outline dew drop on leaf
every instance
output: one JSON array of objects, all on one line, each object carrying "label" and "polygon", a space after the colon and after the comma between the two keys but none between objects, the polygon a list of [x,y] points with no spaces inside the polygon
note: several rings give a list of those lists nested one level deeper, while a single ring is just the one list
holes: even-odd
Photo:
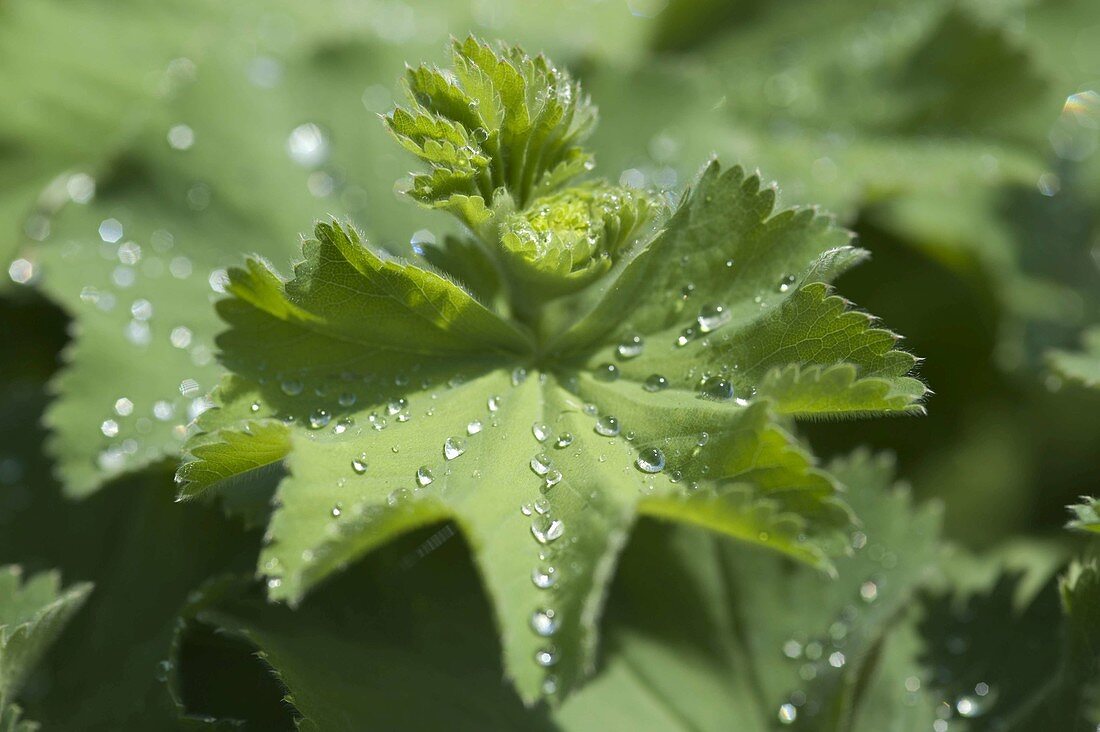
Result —
[{"label": "dew drop on leaf", "polygon": [[540,442],[544,442],[552,436],[552,430],[546,423],[537,422],[532,425],[532,432],[536,440]]},{"label": "dew drop on leaf", "polygon": [[555,443],[556,447],[561,449],[567,447],[572,444],[574,437],[571,432],[563,432],[558,437]]},{"label": "dew drop on leaf", "polygon": [[472,435],[480,433],[483,426],[480,420],[473,420],[467,424],[466,430],[468,435]]},{"label": "dew drop on leaf", "polygon": [[778,719],[782,724],[787,725],[794,723],[797,718],[797,709],[793,704],[788,702],[781,705],[778,711]]},{"label": "dew drop on leaf", "polygon": [[695,338],[696,332],[694,328],[688,327],[683,330],[676,340],[676,345],[679,347],[685,347],[689,342]]},{"label": "dew drop on leaf", "polygon": [[563,477],[561,472],[557,470],[550,470],[545,477],[545,486],[548,488],[555,486],[561,481]]},{"label": "dew drop on leaf", "polygon": [[780,293],[784,293],[788,291],[796,281],[796,277],[792,274],[788,274],[783,277],[778,284],[777,288]]},{"label": "dew drop on leaf", "polygon": [[535,511],[540,515],[544,515],[548,513],[551,507],[549,501],[545,497],[541,497],[535,501],[533,505]]},{"label": "dew drop on leaf", "polygon": [[487,407],[490,412],[496,412],[500,408],[501,398],[498,396],[490,396],[487,401]]},{"label": "dew drop on leaf", "polygon": [[426,466],[421,466],[416,473],[416,481],[419,487],[425,487],[431,484],[434,480],[433,472]]},{"label": "dew drop on leaf", "polygon": [[408,403],[406,399],[402,397],[391,400],[387,405],[386,410],[390,416],[397,415],[408,408]]},{"label": "dew drop on leaf", "polygon": [[357,399],[356,394],[349,392],[343,392],[338,398],[339,405],[343,407],[351,407],[356,403]]},{"label": "dew drop on leaf", "polygon": [[614,437],[620,434],[621,428],[619,421],[616,417],[609,415],[604,415],[598,419],[594,428],[597,433],[606,437]]},{"label": "dew drop on leaf", "polygon": [[558,655],[556,650],[552,647],[547,647],[537,651],[535,655],[535,662],[542,667],[550,667],[556,664],[558,660]]},{"label": "dew drop on leaf", "polygon": [[540,589],[548,589],[555,585],[557,581],[557,577],[556,568],[551,565],[541,565],[532,569],[532,581],[535,586]]},{"label": "dew drop on leaf", "polygon": [[609,363],[603,363],[595,371],[596,378],[602,381],[609,382],[616,381],[620,375],[619,369],[616,365]]},{"label": "dew drop on leaf", "polygon": [[653,393],[661,391],[667,388],[669,385],[667,378],[658,374],[652,374],[644,381],[643,388],[647,391]]},{"label": "dew drop on leaf", "polygon": [[531,617],[530,623],[533,630],[539,635],[543,637],[549,637],[556,633],[559,627],[559,622],[555,610],[548,608],[544,608],[535,611]]},{"label": "dew drop on leaf", "polygon": [[288,396],[296,396],[301,394],[304,388],[303,384],[300,380],[294,379],[288,379],[282,381],[280,385],[282,392]]},{"label": "dew drop on leaf", "polygon": [[548,544],[560,538],[564,532],[564,523],[558,519],[551,520],[547,525],[544,518],[537,518],[532,522],[531,531],[536,540],[542,544]]},{"label": "dew drop on leaf", "polygon": [[665,466],[665,457],[661,450],[655,447],[649,447],[641,450],[638,457],[635,462],[638,469],[646,473],[657,473],[663,470]]},{"label": "dew drop on leaf", "polygon": [[641,355],[644,349],[644,342],[641,336],[637,335],[632,335],[627,338],[617,346],[617,353],[620,358],[625,359],[631,359]]},{"label": "dew drop on leaf", "polygon": [[323,409],[317,409],[311,413],[308,419],[308,425],[310,429],[320,429],[328,425],[331,420],[331,414],[327,411]]},{"label": "dew drop on leaf", "polygon": [[709,333],[727,324],[731,318],[731,314],[725,306],[718,304],[709,304],[702,307],[697,318],[699,329],[702,333]]},{"label": "dew drop on leaf", "polygon": [[532,471],[541,476],[545,476],[549,471],[552,465],[552,459],[545,453],[538,453],[531,459],[530,464]]},{"label": "dew drop on leaf", "polygon": [[734,389],[731,382],[715,375],[704,380],[701,386],[701,395],[707,399],[719,401],[724,401],[732,399],[734,395]]},{"label": "dew drop on leaf", "polygon": [[357,474],[361,475],[366,472],[368,466],[366,453],[362,453],[351,461],[352,470]]},{"label": "dew drop on leaf", "polygon": [[464,438],[448,437],[444,443],[444,456],[447,461],[452,460],[462,455],[467,450],[467,443]]}]

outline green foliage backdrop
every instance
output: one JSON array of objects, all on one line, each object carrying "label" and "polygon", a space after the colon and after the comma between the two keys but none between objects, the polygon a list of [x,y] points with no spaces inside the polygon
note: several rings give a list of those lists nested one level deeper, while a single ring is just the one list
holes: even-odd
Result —
[{"label": "green foliage backdrop", "polygon": [[1100,576],[1095,546],[1100,488],[1100,6],[1086,0],[759,2],[755,0],[343,0],[252,2],[0,0],[0,252],[7,268],[0,302],[0,730],[395,729],[1095,730],[1100,720]]}]

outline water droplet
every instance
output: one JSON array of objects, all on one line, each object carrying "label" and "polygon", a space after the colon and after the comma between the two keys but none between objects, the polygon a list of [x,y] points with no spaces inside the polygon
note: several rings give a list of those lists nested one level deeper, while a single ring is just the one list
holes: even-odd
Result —
[{"label": "water droplet", "polygon": [[295,379],[282,380],[280,387],[283,393],[289,396],[296,396],[302,394],[304,387],[302,381]]},{"label": "water droplet", "polygon": [[575,437],[569,432],[563,432],[558,437],[555,444],[558,449],[567,447],[573,443]]},{"label": "water droplet", "polygon": [[388,424],[386,419],[376,413],[371,413],[368,417],[368,421],[373,429],[376,431],[380,431],[386,428]]},{"label": "water droplet", "polygon": [[170,147],[176,150],[184,151],[190,149],[193,145],[195,141],[195,134],[191,127],[185,124],[178,124],[171,127],[167,134],[167,140]]},{"label": "water droplet", "polygon": [[792,724],[797,718],[797,708],[792,704],[788,702],[781,705],[778,711],[778,718],[780,722],[785,725]]},{"label": "water droplet", "polygon": [[532,569],[532,581],[535,586],[540,589],[548,589],[556,584],[557,580],[556,568],[551,565],[542,565]]},{"label": "water droplet", "polygon": [[401,503],[409,501],[412,497],[412,493],[406,488],[397,488],[390,493],[387,497],[387,503],[391,506],[395,506]]},{"label": "water droplet", "polygon": [[483,427],[482,422],[478,420],[474,420],[469,422],[466,429],[468,435],[472,435],[477,434],[481,432]]},{"label": "water droplet", "polygon": [[387,405],[386,410],[390,416],[397,415],[407,409],[408,403],[406,399],[402,397],[391,400]]},{"label": "water droplet", "polygon": [[452,460],[462,455],[467,449],[467,443],[465,439],[453,437],[448,437],[444,443],[444,456],[447,461]]},{"label": "water droplet", "polygon": [[959,715],[965,718],[971,718],[979,716],[985,711],[985,706],[980,699],[972,696],[963,696],[958,699],[955,706]]},{"label": "water droplet", "polygon": [[539,453],[531,459],[530,464],[531,469],[537,474],[544,477],[549,471],[552,465],[552,459],[545,453]]},{"label": "water droplet", "polygon": [[561,472],[557,470],[550,470],[545,477],[545,485],[547,489],[556,485],[561,481],[563,477]]},{"label": "water droplet", "polygon": [[339,518],[342,514],[342,505],[339,503],[335,504],[331,510],[331,514],[333,518]]},{"label": "water droplet", "polygon": [[552,436],[552,430],[546,423],[537,422],[532,425],[532,432],[536,440],[540,442],[544,442]]},{"label": "water droplet", "polygon": [[556,519],[549,522],[549,524],[545,524],[545,518],[539,518],[532,522],[531,529],[532,534],[539,543],[544,544],[548,544],[556,540],[562,536],[564,532],[564,523],[560,520]]},{"label": "water droplet", "polygon": [[644,349],[644,342],[641,336],[636,334],[627,338],[617,346],[617,353],[620,358],[625,359],[631,359],[641,355]]},{"label": "water droplet", "polygon": [[107,437],[114,437],[118,435],[119,431],[119,427],[118,422],[112,419],[103,421],[100,428],[103,435]]},{"label": "water droplet", "polygon": [[795,274],[786,274],[779,282],[777,288],[780,293],[785,293],[792,287],[796,280]]},{"label": "water droplet", "polygon": [[541,497],[535,501],[533,505],[534,510],[540,515],[545,515],[551,510],[551,505],[548,499],[544,497]]},{"label": "water droplet", "polygon": [[604,415],[597,420],[594,428],[597,433],[606,437],[614,437],[620,434],[621,428],[619,421],[616,417],[609,415]]},{"label": "water droplet", "polygon": [[689,342],[695,338],[696,332],[694,328],[688,327],[683,330],[676,340],[676,345],[679,347],[685,347]]},{"label": "water droplet", "polygon": [[501,397],[497,396],[491,396],[487,401],[487,407],[490,412],[496,412],[500,407],[501,401]]},{"label": "water droplet", "polygon": [[322,131],[316,124],[306,123],[295,128],[289,135],[286,146],[288,154],[294,162],[304,167],[315,167],[324,162],[328,155],[329,148],[327,139]]},{"label": "water droplet", "polygon": [[343,407],[351,407],[356,403],[357,399],[356,394],[349,392],[343,392],[338,398],[339,405]]},{"label": "water droplet", "polygon": [[560,622],[554,609],[545,608],[537,610],[532,614],[530,622],[532,629],[539,635],[545,637],[551,636],[557,632]]},{"label": "water droplet", "polygon": [[641,450],[635,464],[639,470],[648,473],[657,473],[663,470],[665,466],[665,457],[661,450],[655,447],[649,447]]},{"label": "water droplet", "polygon": [[643,387],[646,391],[653,393],[666,389],[669,385],[667,378],[658,374],[652,374],[645,380]]},{"label": "water droplet", "polygon": [[697,318],[699,329],[702,333],[709,333],[727,324],[731,318],[731,314],[725,306],[718,304],[709,304],[702,307]]},{"label": "water droplet", "polygon": [[361,475],[365,473],[368,466],[366,453],[362,453],[351,461],[352,470],[357,474]]},{"label": "water droplet", "polygon": [[836,651],[831,654],[828,658],[829,665],[835,668],[840,668],[844,666],[846,662],[846,657],[842,652]]},{"label": "water droplet", "polygon": [[553,695],[557,693],[558,689],[558,681],[557,677],[551,674],[546,676],[542,684],[542,690],[545,695]]},{"label": "water droplet", "polygon": [[790,659],[798,659],[802,653],[802,644],[794,639],[790,639],[783,644],[782,651],[785,656]]},{"label": "water droplet", "polygon": [[609,382],[615,381],[619,378],[620,374],[618,367],[616,365],[609,363],[603,363],[595,371],[596,378],[602,381]]},{"label": "water droplet", "polygon": [[514,386],[518,386],[526,381],[528,374],[527,370],[522,367],[517,367],[512,371],[511,378],[511,382]]},{"label": "water droplet", "polygon": [[421,487],[425,487],[431,484],[434,480],[434,476],[430,468],[426,466],[421,466],[416,473],[416,483]]},{"label": "water droplet", "polygon": [[550,667],[556,664],[558,660],[558,655],[556,650],[552,647],[547,647],[537,651],[534,658],[536,663],[543,668]]},{"label": "water droplet", "polygon": [[862,599],[868,603],[874,602],[877,598],[878,594],[878,586],[874,581],[868,580],[861,585],[859,592]]},{"label": "water droplet", "polygon": [[582,410],[587,416],[595,417],[598,413],[598,409],[596,405],[591,403],[587,403],[583,405]]},{"label": "water droplet", "polygon": [[719,401],[724,401],[732,399],[734,395],[734,389],[731,382],[715,375],[704,380],[701,386],[701,395],[707,399]]},{"label": "water droplet", "polygon": [[308,425],[310,429],[319,429],[329,424],[331,420],[331,414],[327,411],[323,409],[317,409],[311,413],[308,419]]}]

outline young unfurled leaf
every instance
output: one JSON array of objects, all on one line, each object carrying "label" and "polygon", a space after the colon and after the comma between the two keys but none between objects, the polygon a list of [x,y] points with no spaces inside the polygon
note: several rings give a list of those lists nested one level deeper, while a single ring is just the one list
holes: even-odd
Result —
[{"label": "young unfurled leaf", "polygon": [[541,194],[554,191],[591,168],[593,157],[581,147],[596,123],[596,110],[567,71],[557,69],[545,56],[530,57],[516,47],[494,49],[472,37],[452,43],[452,68],[445,71],[428,65],[409,69],[405,81],[412,108],[399,108],[384,118],[390,130],[404,147],[432,166],[431,172],[414,174],[410,195],[422,203],[451,211],[476,230],[491,216],[489,209],[501,206],[522,210]]}]

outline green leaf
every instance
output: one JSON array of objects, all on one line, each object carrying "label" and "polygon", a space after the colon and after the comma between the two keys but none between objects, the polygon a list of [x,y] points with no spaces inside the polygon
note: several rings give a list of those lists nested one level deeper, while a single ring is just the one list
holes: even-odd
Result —
[{"label": "green leaf", "polygon": [[[783,212],[769,219],[771,198],[735,168],[722,177],[713,165],[672,222],[620,271],[576,329],[544,336],[551,345],[537,346],[538,335],[504,321],[445,276],[388,258],[366,246],[352,228],[320,224],[293,279],[285,283],[258,260],[230,274],[232,296],[218,307],[231,329],[218,340],[233,375],[214,396],[218,407],[202,416],[190,460],[179,470],[184,495],[197,495],[226,477],[284,461],[289,475],[279,486],[261,564],[273,598],[297,601],[316,583],[364,553],[417,526],[452,517],[467,536],[496,610],[508,669],[525,700],[537,697],[549,664],[565,693],[591,669],[597,619],[615,558],[637,511],[694,523],[824,566],[849,518],[832,479],[773,417],[771,397],[751,392],[775,368],[847,365],[860,375],[833,403],[800,401],[797,413],[816,416],[913,408],[920,383],[905,376],[915,359],[892,349],[894,336],[875,329],[817,283],[859,259],[834,245],[849,238],[820,216]],[[672,334],[700,320],[679,295],[696,272],[700,298],[720,298],[731,308],[706,321],[714,347],[699,341],[679,349]],[[541,585],[552,584],[561,626],[551,642],[530,631],[529,614],[550,600]],[[641,356],[629,350],[613,356],[624,328],[645,333]],[[669,389],[649,390],[643,384],[657,366],[667,368]],[[744,266],[713,276],[710,261],[741,257]],[[765,308],[751,300],[763,281],[772,284]],[[909,398],[886,397],[881,383],[909,390]],[[776,285],[791,270],[806,280]],[[733,380],[741,398],[733,399],[724,377]],[[652,276],[660,261],[677,263]]]},{"label": "green leaf", "polygon": [[[160,680],[178,613],[188,597],[213,571],[246,571],[254,564],[259,535],[243,533],[235,522],[225,520],[216,506],[175,504],[171,477],[163,468],[112,483],[99,492],[80,501],[67,500],[53,478],[41,445],[46,435],[39,418],[48,398],[43,389],[63,340],[64,317],[38,297],[0,301],[0,317],[21,347],[0,352],[0,440],[3,470],[0,485],[0,564],[16,563],[37,576],[38,588],[47,590],[54,569],[72,582],[67,593],[88,582],[96,585],[84,605],[38,664],[19,701],[28,717],[41,723],[44,729],[76,729],[93,731],[178,729],[176,712]],[[110,676],[110,685],[96,682]]]},{"label": "green leaf", "polygon": [[[480,597],[466,588],[474,578],[451,525],[402,539],[355,566],[305,600],[296,611],[265,604],[255,594],[235,592],[210,597],[193,613],[199,621],[252,642],[288,688],[288,700],[303,717],[302,729],[357,729],[370,725],[397,728],[436,723],[451,729],[517,728],[575,730],[624,729],[772,730],[782,704],[796,702],[795,713],[816,730],[915,729],[934,720],[936,700],[904,689],[927,675],[916,663],[909,625],[896,622],[938,562],[938,511],[914,508],[904,488],[891,488],[892,461],[861,453],[833,465],[867,522],[853,536],[855,555],[838,561],[839,580],[831,580],[806,567],[687,528],[641,521],[627,549],[609,601],[602,669],[595,679],[548,717],[546,706],[525,711],[510,689],[500,684],[494,635]],[[859,721],[855,726],[834,726],[827,715],[841,713]],[[866,690],[855,698],[849,693],[856,685]]]},{"label": "green leaf", "polygon": [[730,382],[737,396],[772,397],[776,411],[810,417],[893,411],[918,411],[926,388],[909,374],[917,364],[913,355],[893,349],[898,337],[873,325],[872,317],[849,309],[845,299],[832,295],[825,284],[862,259],[864,253],[847,245],[852,235],[834,225],[832,220],[809,209],[773,212],[775,192],[736,167],[724,173],[713,162],[663,231],[622,268],[621,275],[584,297],[598,303],[564,308],[563,320],[581,320],[549,347],[561,353],[589,350],[588,367],[612,361],[620,350],[642,337],[647,347],[617,367],[624,377],[640,383],[656,375],[673,388],[693,390],[702,378],[718,376]]},{"label": "green leaf", "polygon": [[716,541],[709,536],[671,527],[640,526],[614,586],[607,618],[607,663],[598,676],[562,709],[560,717],[566,729],[728,729],[734,719],[739,730],[771,730],[781,716],[815,730],[918,729],[932,721],[935,701],[905,691],[907,677],[924,678],[927,672],[917,664],[905,609],[938,563],[939,510],[929,507],[915,510],[904,487],[892,487],[893,461],[861,452],[829,467],[847,485],[849,500],[865,522],[851,537],[855,555],[837,561],[838,580],[830,580],[780,559]]},{"label": "green leaf", "polygon": [[0,708],[17,695],[29,672],[35,667],[50,645],[54,643],[64,627],[85,602],[92,589],[91,583],[78,583],[61,592],[60,577],[57,573],[41,573],[23,582],[20,567],[10,565],[0,568]]},{"label": "green leaf", "polygon": [[[1004,307],[1013,309],[1019,296],[1013,285],[1027,277],[1026,243],[1004,235],[1004,191],[1009,188],[1032,190],[1048,168],[1050,121],[1064,100],[1056,90],[1071,62],[1045,63],[1034,36],[1019,31],[1023,18],[1058,10],[1044,3],[1024,9],[950,3],[854,2],[845,4],[722,2],[675,1],[657,18],[656,46],[686,51],[671,64],[666,56],[642,57],[634,66],[599,66],[584,77],[586,88],[600,101],[602,124],[592,137],[602,163],[624,161],[638,185],[685,180],[695,160],[715,151],[724,160],[760,167],[769,179],[781,180],[784,205],[816,201],[849,222],[856,218],[891,231],[909,245],[946,261],[965,275],[975,265],[992,278]],[[1077,29],[1095,22],[1081,17]],[[644,96],[629,92],[644,85]]]},{"label": "green leaf", "polygon": [[1054,369],[1064,377],[1094,388],[1100,388],[1100,328],[1092,328],[1084,333],[1082,337],[1082,350],[1077,352],[1055,351],[1048,355],[1049,362]]},{"label": "green leaf", "polygon": [[[1075,561],[1063,577],[1051,582],[1030,597],[1019,592],[1020,574],[1003,574],[988,588],[981,588],[969,595],[961,591],[931,597],[926,603],[926,617],[922,625],[928,663],[940,669],[934,682],[947,700],[947,714],[970,718],[968,730],[1007,730],[1011,732],[1043,728],[1082,732],[1094,730],[1100,718],[1097,696],[1100,686],[1100,641],[1097,635],[1100,617],[1100,569],[1095,556]],[[1005,628],[1011,628],[1012,642],[1006,642]]]},{"label": "green leaf", "polygon": [[[375,114],[387,110],[396,96],[393,73],[408,56],[438,57],[446,31],[465,36],[486,12],[516,38],[542,47],[544,39],[593,58],[620,57],[639,39],[641,28],[621,29],[613,39],[595,31],[580,33],[562,4],[514,12],[510,3],[412,3],[437,29],[391,44],[389,14],[347,12],[326,2],[307,8],[296,2],[236,3],[227,19],[223,8],[167,3],[151,8],[90,0],[77,9],[56,0],[40,3],[22,1],[4,4],[0,50],[21,72],[0,79],[0,97],[19,112],[0,121],[0,153],[14,182],[28,189],[8,217],[0,200],[0,227],[23,231],[22,213],[42,185],[65,172],[41,197],[23,252],[31,281],[73,317],[74,344],[66,351],[67,366],[50,388],[58,396],[47,418],[57,471],[72,495],[88,495],[113,477],[178,455],[187,426],[222,373],[212,359],[218,320],[201,303],[221,290],[221,273],[249,251],[281,264],[294,255],[298,233],[314,219],[331,214],[351,219],[387,248],[409,252],[408,243],[429,224],[423,214],[393,196],[393,181],[407,169]],[[630,18],[624,5],[593,6],[585,0],[568,0],[601,28]],[[109,50],[89,55],[67,29],[115,39]],[[293,43],[268,30],[273,12],[296,29]],[[162,79],[147,104],[132,100],[147,79]],[[119,240],[106,242],[98,231],[104,221],[121,223]],[[121,416],[114,407],[121,398],[132,402],[132,413]],[[145,314],[150,303],[152,316],[134,323],[131,307]],[[102,432],[106,421],[118,423],[113,437]],[[119,229],[111,223],[103,232],[111,239]],[[442,243],[446,228],[431,228]],[[203,38],[192,43],[192,23]]]},{"label": "green leaf", "polygon": [[1067,528],[1088,532],[1100,533],[1100,501],[1093,497],[1082,496],[1082,503],[1070,506],[1069,510],[1074,514],[1074,519],[1067,524]]}]

